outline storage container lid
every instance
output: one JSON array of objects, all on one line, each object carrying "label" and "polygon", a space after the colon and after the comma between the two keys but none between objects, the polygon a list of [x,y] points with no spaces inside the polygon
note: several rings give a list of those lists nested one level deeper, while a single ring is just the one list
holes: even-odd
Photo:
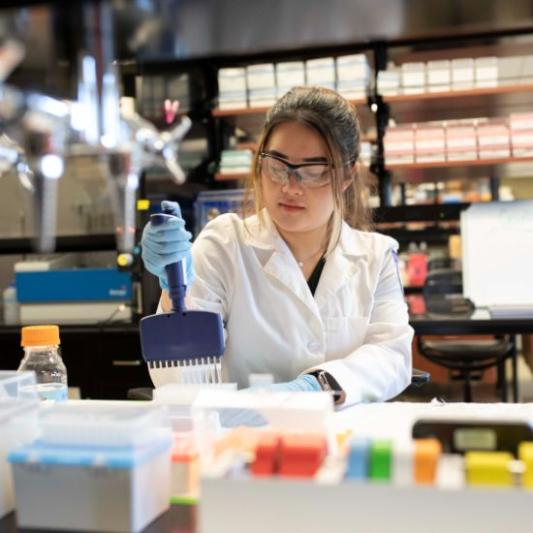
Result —
[{"label": "storage container lid", "polygon": [[0,398],[9,398],[23,400],[31,399],[34,400],[38,400],[36,385],[36,377],[34,371],[0,371]]},{"label": "storage container lid", "polygon": [[38,401],[28,400],[19,400],[12,398],[0,398],[0,427],[3,429],[0,432],[0,443],[2,440],[2,436],[8,430],[8,425],[12,422],[16,422],[23,417],[29,418],[30,417],[36,417],[39,405]]},{"label": "storage container lid", "polygon": [[25,347],[34,346],[51,346],[60,344],[59,329],[58,325],[41,325],[37,326],[26,326],[21,329],[21,346]]},{"label": "storage container lid", "polygon": [[68,446],[50,445],[41,441],[25,446],[11,452],[8,456],[9,461],[16,464],[27,463],[35,464],[95,468],[107,468],[128,469],[140,465],[169,450],[171,445],[171,439],[170,432],[161,435],[153,441],[142,446],[109,447],[105,446]]},{"label": "storage container lid", "polygon": [[56,404],[47,409],[42,411],[41,418],[42,435],[40,440],[48,445],[71,446],[96,446],[113,447],[138,446],[153,440],[158,430],[165,428],[170,431],[161,406],[137,406],[127,402],[113,404],[83,403],[67,404]]}]

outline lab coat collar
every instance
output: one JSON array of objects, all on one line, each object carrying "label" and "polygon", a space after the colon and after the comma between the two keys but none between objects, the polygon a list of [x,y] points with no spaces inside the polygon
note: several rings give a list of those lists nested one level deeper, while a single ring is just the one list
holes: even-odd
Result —
[{"label": "lab coat collar", "polygon": [[[285,242],[280,235],[276,227],[266,209],[262,209],[260,216],[255,215],[247,218],[244,223],[248,229],[246,233],[246,243],[255,248],[261,250],[283,251],[288,248]],[[369,252],[367,242],[362,235],[364,233],[352,229],[346,222],[342,222],[341,233],[339,242],[334,252],[340,249],[341,253],[347,257],[356,258],[367,257]]]},{"label": "lab coat collar", "polygon": [[[245,235],[245,242],[256,250],[269,251],[281,251],[286,245],[267,211],[264,208],[259,214],[246,218],[244,222],[246,230]],[[263,257],[269,258],[271,254],[262,254]],[[266,264],[261,260],[263,266]]]},{"label": "lab coat collar", "polygon": [[343,222],[339,242],[328,257],[315,293],[315,299],[319,308],[323,307],[329,298],[344,286],[361,266],[361,262],[367,261],[369,255],[368,244],[361,233],[351,228],[347,223]]},{"label": "lab coat collar", "polygon": [[350,278],[358,267],[358,262],[368,257],[369,250],[367,242],[360,233],[354,230],[343,221],[339,242],[327,259],[314,298],[309,289],[307,283],[290,250],[278,231],[267,211],[263,209],[262,214],[262,225],[258,216],[249,217],[246,221],[248,229],[246,238],[248,243],[254,250],[257,258],[266,273],[282,283],[302,301],[316,316],[320,318],[319,308],[324,304],[328,297],[339,290]]},{"label": "lab coat collar", "polygon": [[247,229],[246,242],[253,248],[256,256],[266,274],[276,279],[301,300],[303,304],[307,307],[320,319],[320,314],[313,296],[309,290],[306,280],[288,246],[279,233],[267,211],[263,209],[261,213],[261,219],[257,216],[249,217],[246,221]]}]

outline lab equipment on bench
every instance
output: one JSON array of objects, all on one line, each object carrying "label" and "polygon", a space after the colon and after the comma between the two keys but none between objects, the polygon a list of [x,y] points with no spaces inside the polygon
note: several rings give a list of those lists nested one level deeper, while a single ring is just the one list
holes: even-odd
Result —
[{"label": "lab equipment on bench", "polygon": [[131,306],[133,290],[131,273],[119,271],[115,268],[79,268],[32,270],[22,270],[15,265],[15,276],[21,323],[26,324],[42,323],[45,319],[59,324],[78,323],[92,323],[106,321],[129,321],[132,315]]},{"label": "lab equipment on bench", "polygon": [[492,315],[498,317],[516,317],[531,318],[533,314],[533,283],[531,283],[531,273],[533,269],[533,199],[508,202],[492,202],[473,204],[467,209],[461,212],[461,233],[463,276],[463,294],[478,307],[488,307]]},{"label": "lab equipment on bench", "polygon": [[14,491],[11,468],[7,460],[8,452],[15,447],[30,443],[37,437],[39,429],[38,424],[38,402],[35,390],[35,374],[31,372],[0,371],[0,508],[0,518],[12,511],[15,507]]},{"label": "lab equipment on bench", "polygon": [[332,430],[334,406],[330,395],[325,392],[273,392],[266,390],[230,391],[218,388],[200,390],[191,407],[191,412],[202,464],[209,465],[216,456],[214,444],[219,437],[230,428],[246,429],[246,426],[266,426],[270,429],[279,430],[294,430],[323,435],[329,450],[336,450],[337,444]]},{"label": "lab equipment on bench", "polygon": [[[202,533],[245,533],[253,523],[254,533],[265,533],[272,530],[321,532],[333,530],[342,533],[352,532],[356,523],[358,530],[378,531],[407,530],[421,533],[428,530],[443,533],[457,527],[462,531],[529,531],[533,513],[530,502],[533,473],[533,440],[520,441],[513,452],[504,450],[510,441],[530,438],[528,434],[517,430],[519,424],[504,426],[504,420],[481,418],[477,436],[473,432],[460,438],[473,444],[464,452],[450,453],[452,449],[432,435],[408,440],[371,436],[377,430],[362,417],[357,433],[349,442],[346,449],[323,448],[324,434],[304,430],[296,424],[291,428],[247,429],[248,448],[243,449],[233,432],[223,434],[220,440],[231,446],[220,446],[216,441],[213,447],[217,452],[210,463],[203,463],[199,523]],[[502,447],[482,449],[479,443],[494,441],[487,433],[492,427],[499,436],[509,431]],[[226,513],[224,522],[215,520],[235,500],[239,501],[239,513]],[[380,426],[379,432],[386,433],[388,429]]]},{"label": "lab equipment on bench", "polygon": [[[222,381],[221,368],[221,360],[224,350],[224,336],[221,316],[217,313],[195,310],[186,310],[185,305],[185,297],[187,281],[185,260],[165,266],[169,285],[169,293],[172,303],[172,311],[145,317],[140,321],[141,344],[143,356],[150,368],[161,368],[176,367],[180,370],[177,378],[182,383],[196,384],[201,383],[218,383]],[[151,224],[163,224],[166,217],[174,216],[169,214],[157,214],[151,216]]]},{"label": "lab equipment on bench", "polygon": [[498,422],[493,420],[476,420],[460,419],[450,420],[428,419],[420,419],[413,425],[412,436],[416,439],[431,437],[437,439],[447,453],[464,454],[470,451],[503,452],[508,452],[517,457],[520,443],[526,441],[533,441],[533,428],[531,424],[525,421],[502,420]]},{"label": "lab equipment on bench", "polygon": [[33,443],[13,450],[9,456],[13,471],[17,508],[17,521],[20,528],[59,529],[79,531],[138,532],[169,508],[170,496],[170,453],[172,438],[161,409],[156,407],[149,408],[117,403],[101,405],[81,402],[73,405],[57,404],[41,411],[42,435]]},{"label": "lab equipment on bench", "polygon": [[[11,167],[16,169],[21,184],[32,192],[36,239],[36,249],[45,253],[55,249],[58,183],[64,172],[67,158],[90,155],[98,156],[106,166],[106,175],[115,218],[117,249],[123,253],[131,253],[135,245],[136,194],[143,169],[154,164],[165,166],[176,183],[181,185],[187,178],[178,161],[178,151],[182,140],[192,125],[191,119],[183,115],[172,128],[162,131],[136,114],[126,99],[121,102],[114,47],[113,10],[109,2],[103,2],[91,9],[84,9],[80,11],[82,34],[75,39],[83,52],[73,55],[78,58],[78,92],[76,101],[65,101],[38,93],[28,93],[3,83],[6,77],[24,58],[23,35],[12,36],[13,30],[3,29],[1,51],[4,62],[0,74],[0,120],[2,124],[0,143],[0,173]],[[106,28],[100,32],[94,28]]]},{"label": "lab equipment on bench", "polygon": [[4,290],[2,294],[3,314],[3,323],[6,325],[14,325],[20,323],[20,312],[17,297],[16,287],[14,282],[11,282]]},{"label": "lab equipment on bench", "polygon": [[41,400],[62,401],[67,399],[68,392],[67,385],[67,371],[59,351],[60,339],[58,326],[52,325],[35,326],[23,327],[21,331],[21,345],[24,349],[24,356],[19,367],[18,371],[34,371],[36,378],[36,390]]}]

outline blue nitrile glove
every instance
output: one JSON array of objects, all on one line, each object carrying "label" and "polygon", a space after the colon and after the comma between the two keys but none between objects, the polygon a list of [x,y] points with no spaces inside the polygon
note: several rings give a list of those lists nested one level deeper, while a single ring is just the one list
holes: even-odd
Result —
[{"label": "blue nitrile glove", "polygon": [[158,277],[162,289],[168,290],[168,282],[164,266],[177,262],[182,259],[186,259],[187,267],[187,285],[193,281],[192,257],[190,251],[192,234],[185,229],[185,222],[181,216],[181,211],[177,202],[163,201],[161,205],[163,212],[175,215],[175,219],[170,219],[159,225],[154,225],[148,222],[143,231],[141,242],[143,262],[148,271]]},{"label": "blue nitrile glove", "polygon": [[[267,424],[267,420],[258,412],[252,409],[228,408],[220,410],[220,418],[222,427],[235,427],[242,426],[255,427]],[[287,382],[247,388],[240,391],[252,391],[255,389],[259,389],[272,392],[313,392],[322,390],[318,381],[314,376],[305,374],[291,381]]]},{"label": "blue nitrile glove", "polygon": [[321,391],[322,389],[317,379],[313,375],[305,374],[293,380],[288,382],[271,384],[266,387],[266,390],[277,392],[308,392]]}]

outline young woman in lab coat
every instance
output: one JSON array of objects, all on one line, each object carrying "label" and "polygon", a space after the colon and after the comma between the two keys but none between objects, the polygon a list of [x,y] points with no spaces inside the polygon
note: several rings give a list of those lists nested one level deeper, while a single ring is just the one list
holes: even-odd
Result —
[{"label": "young woman in lab coat", "polygon": [[[268,114],[254,161],[251,187],[256,213],[243,220],[235,214],[223,214],[207,224],[192,246],[177,204],[169,203],[178,218],[161,226],[146,225],[142,238],[143,259],[148,270],[159,277],[163,290],[160,309],[170,311],[164,265],[187,256],[190,276],[194,264],[194,281],[189,287],[187,300],[190,307],[220,312],[227,333],[223,367],[224,378],[246,388],[250,373],[268,373],[274,376],[276,390],[335,390],[338,404],[386,400],[398,394],[411,382],[411,330],[396,261],[397,242],[389,237],[367,231],[368,219],[363,193],[363,185],[357,170],[359,151],[359,128],[355,111],[346,100],[332,90],[314,87],[293,88],[277,102]],[[156,386],[173,380],[174,369],[151,369],[151,376]]]}]

